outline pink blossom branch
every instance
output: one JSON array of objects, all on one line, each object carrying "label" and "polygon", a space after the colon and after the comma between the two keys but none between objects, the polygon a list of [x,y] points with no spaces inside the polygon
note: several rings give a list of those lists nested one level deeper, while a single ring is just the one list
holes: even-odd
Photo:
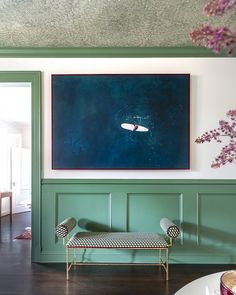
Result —
[{"label": "pink blossom branch", "polygon": [[236,29],[233,33],[230,29],[226,27],[218,28],[213,28],[212,26],[208,25],[204,25],[201,27],[193,30],[189,35],[190,39],[198,46],[202,44],[206,47],[209,48],[213,49],[214,52],[218,54],[222,49],[223,48],[227,49],[226,50],[228,55],[232,55],[233,53],[234,47],[236,44]]},{"label": "pink blossom branch", "polygon": [[229,145],[223,147],[220,153],[215,159],[212,163],[211,166],[213,168],[220,168],[220,167],[229,163],[236,163],[236,143],[235,141],[231,141]]},{"label": "pink blossom branch", "polygon": [[210,16],[211,15],[222,16],[225,12],[229,10],[236,4],[236,0],[210,0],[204,7],[203,9],[204,13],[205,13]]},{"label": "pink blossom branch", "polygon": [[[206,132],[195,140],[196,143],[200,143],[209,142],[213,140],[219,143],[223,142],[222,141],[221,137],[225,136],[230,138],[230,143],[222,148],[220,153],[211,164],[211,168],[218,168],[229,163],[236,163],[236,109],[227,111],[227,116],[230,118],[230,122],[223,120],[219,120],[219,128]],[[236,28],[232,32],[228,27],[214,28],[209,25],[204,25],[199,28],[192,31],[189,35],[191,40],[197,45],[203,44],[205,47],[213,49],[214,53],[219,53],[222,49],[222,48],[226,49],[228,56],[233,54],[234,47],[236,44]],[[229,10],[236,5],[236,0],[209,0],[207,4],[204,7],[204,11],[207,15],[211,15],[222,16],[225,12]]]},{"label": "pink blossom branch", "polygon": [[[233,55],[234,48],[236,44],[236,27],[234,31],[225,26],[218,28],[214,28],[209,25],[203,25],[198,28],[193,30],[189,35],[190,39],[198,46],[201,45],[214,50],[212,51],[218,54],[224,48],[229,56]],[[204,7],[203,12],[210,16],[211,15],[222,16],[225,12],[229,10],[236,5],[236,0],[209,0]]]},{"label": "pink blossom branch", "polygon": [[210,141],[214,140],[219,143],[223,142],[222,141],[221,137],[225,137],[225,136],[230,138],[230,143],[222,148],[221,152],[220,153],[215,159],[211,166],[213,168],[218,168],[228,163],[236,163],[236,139],[235,141],[236,135],[236,109],[234,110],[229,110],[227,113],[228,118],[229,116],[230,122],[224,120],[220,120],[219,123],[219,127],[216,129],[214,129],[204,133],[202,136],[198,137],[195,141],[197,143],[212,142]]}]

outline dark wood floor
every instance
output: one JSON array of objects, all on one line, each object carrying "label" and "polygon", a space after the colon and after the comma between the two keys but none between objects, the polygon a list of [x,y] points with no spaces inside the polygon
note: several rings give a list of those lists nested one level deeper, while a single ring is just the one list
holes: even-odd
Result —
[{"label": "dark wood floor", "polygon": [[143,294],[152,295],[172,295],[183,286],[193,280],[205,275],[215,272],[231,269],[236,267],[232,265],[171,265],[170,272],[170,280],[166,283],[163,271],[151,266],[84,266],[79,268],[74,272],[72,271],[69,283],[65,279],[65,268],[64,264],[30,264],[30,250],[31,242],[28,240],[18,240],[14,239],[17,235],[21,234],[25,227],[30,226],[30,213],[14,214],[13,221],[13,226],[9,226],[9,217],[2,217],[0,236],[0,295],[11,295],[19,294],[30,295],[71,295],[75,294],[88,295],[139,295]]}]

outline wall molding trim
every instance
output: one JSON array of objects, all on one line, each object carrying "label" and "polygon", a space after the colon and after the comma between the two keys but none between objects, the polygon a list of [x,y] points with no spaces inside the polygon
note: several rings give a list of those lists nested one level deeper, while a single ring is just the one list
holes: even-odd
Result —
[{"label": "wall molding trim", "polygon": [[226,57],[225,53],[215,54],[210,50],[203,47],[198,47],[188,46],[186,47],[0,47],[0,58],[110,58],[133,58],[156,57],[165,57],[167,58],[176,57]]},{"label": "wall molding trim", "polygon": [[170,184],[197,185],[205,185],[203,184],[210,185],[218,185],[216,184],[223,185],[236,185],[236,179],[234,180],[230,179],[63,179],[48,179],[44,178],[41,182],[44,186],[46,184],[48,185],[53,184],[51,185],[58,184],[112,184],[131,184],[140,185],[149,184],[147,185],[153,184],[164,185]]}]

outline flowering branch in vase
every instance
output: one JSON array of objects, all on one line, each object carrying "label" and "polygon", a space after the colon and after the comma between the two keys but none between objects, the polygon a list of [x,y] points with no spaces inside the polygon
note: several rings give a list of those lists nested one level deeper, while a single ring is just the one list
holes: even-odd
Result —
[{"label": "flowering branch in vase", "polygon": [[198,137],[195,141],[197,143],[212,142],[210,141],[214,140],[219,143],[222,143],[222,137],[228,137],[229,139],[229,143],[225,146],[222,148],[220,153],[215,159],[212,163],[211,166],[213,168],[220,168],[220,167],[229,163],[236,163],[236,109],[232,110],[229,110],[227,113],[228,118],[229,116],[229,121],[221,120],[219,122],[219,127],[216,129],[214,129],[204,133],[202,136]]},{"label": "flowering branch in vase", "polygon": [[[227,55],[231,56],[234,52],[234,48],[236,45],[236,28],[232,30],[226,26],[220,27],[214,27],[210,25],[203,25],[198,28],[193,30],[189,35],[190,38],[197,46],[202,45],[213,50],[217,54],[221,52],[222,48],[226,50]],[[225,12],[229,10],[236,5],[236,0],[209,0],[203,9],[203,12],[209,16],[223,16]]]}]

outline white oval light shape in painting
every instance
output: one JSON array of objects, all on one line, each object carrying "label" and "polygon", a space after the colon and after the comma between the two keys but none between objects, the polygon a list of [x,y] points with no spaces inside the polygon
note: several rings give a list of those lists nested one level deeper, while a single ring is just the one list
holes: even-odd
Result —
[{"label": "white oval light shape in painting", "polygon": [[126,123],[122,123],[121,126],[124,129],[131,131],[145,132],[149,131],[149,129],[143,126],[135,124]]}]

